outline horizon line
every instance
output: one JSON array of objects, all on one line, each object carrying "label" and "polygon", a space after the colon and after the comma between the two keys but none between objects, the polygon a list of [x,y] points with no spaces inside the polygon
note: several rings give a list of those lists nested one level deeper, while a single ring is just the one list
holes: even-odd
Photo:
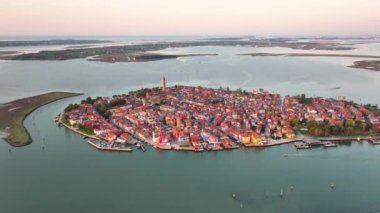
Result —
[{"label": "horizon line", "polygon": [[142,37],[161,36],[176,37],[185,36],[208,37],[212,36],[229,37],[286,37],[353,37],[361,37],[380,36],[380,34],[358,34],[352,33],[354,34],[15,34],[11,35],[4,34],[0,34],[0,37],[61,37],[116,37],[121,36],[130,37]]}]

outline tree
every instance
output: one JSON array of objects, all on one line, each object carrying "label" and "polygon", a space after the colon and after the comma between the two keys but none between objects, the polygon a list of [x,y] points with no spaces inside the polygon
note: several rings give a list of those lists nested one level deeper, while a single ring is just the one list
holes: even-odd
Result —
[{"label": "tree", "polygon": [[80,125],[79,123],[78,128],[81,132],[91,135],[95,134],[94,133],[94,128],[89,126],[85,126],[81,124]]},{"label": "tree", "polygon": [[331,132],[332,127],[331,124],[327,123],[328,124],[324,124],[323,131],[323,135],[325,136],[329,136],[330,135],[332,131]]},{"label": "tree", "polygon": [[109,118],[111,114],[108,110],[108,107],[104,104],[97,104],[95,108],[96,111],[102,116],[107,119]]},{"label": "tree", "polygon": [[126,100],[124,99],[118,99],[114,100],[110,103],[108,107],[113,108],[111,107],[121,106],[126,104]]},{"label": "tree", "polygon": [[69,112],[78,108],[79,108],[79,105],[77,104],[69,104],[64,110],[64,112]]},{"label": "tree", "polygon": [[91,97],[87,97],[85,102],[88,104],[94,104],[95,100],[94,101]]},{"label": "tree", "polygon": [[332,126],[331,129],[331,134],[336,135],[340,134],[339,133],[339,128],[336,126]]},{"label": "tree", "polygon": [[353,133],[353,127],[352,126],[348,126],[347,128],[346,126],[346,134],[349,135]]},{"label": "tree", "polygon": [[302,95],[297,95],[296,97],[299,101],[301,104],[311,104],[312,100],[312,98],[307,98],[305,94],[300,94]]},{"label": "tree", "polygon": [[290,124],[294,129],[299,130],[300,128],[300,121],[298,119],[294,118],[292,119],[291,119],[289,123],[290,123]]},{"label": "tree", "polygon": [[366,132],[367,124],[364,122],[363,121],[360,125],[360,128],[362,132]]},{"label": "tree", "polygon": [[317,126],[318,126],[318,123],[314,120],[308,120],[307,123],[307,127],[310,128]]},{"label": "tree", "polygon": [[338,129],[338,134],[342,134],[345,133],[345,127],[341,122],[340,125],[339,123],[337,127]]}]

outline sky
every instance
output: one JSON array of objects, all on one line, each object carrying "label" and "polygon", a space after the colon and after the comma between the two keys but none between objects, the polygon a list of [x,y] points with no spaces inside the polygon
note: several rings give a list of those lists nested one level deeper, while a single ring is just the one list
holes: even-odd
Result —
[{"label": "sky", "polygon": [[58,0],[0,0],[0,35],[10,36],[15,35],[148,35],[380,35],[380,0]]}]

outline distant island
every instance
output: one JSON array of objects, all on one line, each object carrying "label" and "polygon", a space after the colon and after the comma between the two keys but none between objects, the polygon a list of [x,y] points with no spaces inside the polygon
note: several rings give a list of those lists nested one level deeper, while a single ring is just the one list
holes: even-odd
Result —
[{"label": "distant island", "polygon": [[38,108],[42,106],[57,100],[70,97],[81,95],[77,93],[57,92],[53,92],[35,96],[21,99],[6,103],[0,104],[0,136],[6,140],[10,145],[18,147],[23,146],[30,144],[32,140],[28,132],[23,125],[24,119],[31,113]]},{"label": "distant island", "polygon": [[329,57],[344,57],[363,58],[379,58],[380,60],[380,56],[372,55],[367,55],[349,54],[331,54],[313,53],[244,53],[239,55],[259,56],[280,56],[299,57],[303,57],[303,56],[307,57],[311,56],[312,57],[318,56]]},{"label": "distant island", "polygon": [[[360,58],[367,58],[380,59],[380,56],[374,55],[368,55],[348,54],[324,54],[304,53],[245,53],[239,55],[258,56],[279,56],[300,57],[308,57],[312,56],[316,57],[320,56],[321,57],[339,57]],[[353,65],[349,65],[348,67],[364,69],[375,71],[380,71],[380,60],[362,60],[360,61],[355,61]]]},{"label": "distant island", "polygon": [[168,59],[173,59],[181,57],[185,57],[206,56],[215,56],[219,54],[163,54],[147,53],[143,52],[145,53],[127,54],[121,54],[123,53],[115,54],[109,54],[96,56],[92,58],[87,59],[87,60],[92,61],[96,61],[112,63],[119,62],[142,62],[159,60]]},{"label": "distant island", "polygon": [[[291,39],[260,39],[256,38],[244,39],[239,39],[208,40],[184,41],[160,42],[156,42],[137,44],[114,46],[94,47],[58,50],[46,51],[42,51],[35,53],[30,53],[7,55],[0,55],[0,59],[7,60],[66,60],[82,58],[86,58],[89,60],[97,60],[107,62],[111,61],[108,59],[113,57],[115,62],[130,62],[126,58],[131,58],[138,54],[144,57],[150,57],[150,51],[156,51],[168,48],[179,48],[199,46],[234,46],[257,47],[283,47],[295,49],[312,50],[310,49],[325,50],[347,50],[354,49],[353,47],[347,44],[343,45],[336,42],[317,42],[311,41],[307,42],[301,41],[295,41]],[[159,58],[163,59],[167,56],[157,56],[156,54],[155,59]]]},{"label": "distant island", "polygon": [[0,56],[3,55],[7,55],[14,54],[18,53],[18,51],[0,51]]},{"label": "distant island", "polygon": [[319,97],[309,98],[303,95],[281,97],[276,93],[272,93],[262,90],[249,92],[241,90],[232,91],[227,88],[212,89],[200,87],[180,86],[166,87],[166,81],[163,77],[162,87],[132,91],[128,94],[93,98],[89,97],[78,104],[70,104],[60,116],[59,123],[73,131],[91,139],[87,142],[98,149],[118,151],[131,151],[130,146],[135,145],[142,147],[143,142],[159,149],[170,150],[179,150],[200,152],[205,150],[214,151],[233,149],[241,147],[266,147],[296,142],[296,148],[308,148],[319,145],[327,147],[334,147],[336,141],[359,140],[369,140],[375,144],[379,144],[378,137],[380,130],[380,111],[377,106],[369,105],[362,105],[346,100],[343,96],[338,99],[327,99]]},{"label": "distant island", "polygon": [[354,68],[358,68],[370,70],[375,71],[380,71],[380,60],[362,60],[360,61],[355,61],[354,64],[349,66],[350,67]]},{"label": "distant island", "polygon": [[[253,37],[228,37],[226,38],[214,38],[192,41],[155,42],[129,45],[94,47],[86,45],[71,47],[61,50],[40,51],[36,53],[22,53],[15,51],[0,51],[0,60],[68,60],[72,59],[85,58],[89,61],[95,61],[111,63],[120,62],[142,62],[169,59],[174,59],[180,57],[207,56],[214,56],[218,54],[169,54],[151,53],[155,51],[163,50],[167,48],[181,48],[199,46],[233,46],[256,47],[282,47],[303,50],[350,50],[355,48],[349,44],[341,44],[334,41],[338,38],[330,38],[330,42],[320,42],[318,38],[313,41],[299,41],[295,39],[278,38],[268,39],[260,39]],[[112,41],[102,40],[45,40],[41,41],[0,41],[0,47],[13,46],[27,46],[77,44],[86,44],[107,43]],[[367,58],[380,59],[380,56],[372,55],[346,54],[329,54],[307,53],[245,53],[239,55],[262,56],[281,56],[304,57],[312,56],[333,57]],[[380,71],[380,62],[375,60],[364,60],[360,61],[355,61],[353,65],[347,67],[366,69],[374,71]]]}]

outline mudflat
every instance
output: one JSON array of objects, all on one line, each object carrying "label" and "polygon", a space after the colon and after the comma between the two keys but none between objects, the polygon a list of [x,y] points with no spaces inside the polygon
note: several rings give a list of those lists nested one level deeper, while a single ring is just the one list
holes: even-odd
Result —
[{"label": "mudflat", "polygon": [[34,96],[16,100],[11,102],[0,104],[0,137],[4,138],[6,142],[13,146],[24,146],[30,144],[32,140],[28,132],[23,124],[24,119],[32,112],[38,108],[42,106],[57,100],[70,97],[81,95],[80,93],[56,92],[51,92],[45,94]]}]

